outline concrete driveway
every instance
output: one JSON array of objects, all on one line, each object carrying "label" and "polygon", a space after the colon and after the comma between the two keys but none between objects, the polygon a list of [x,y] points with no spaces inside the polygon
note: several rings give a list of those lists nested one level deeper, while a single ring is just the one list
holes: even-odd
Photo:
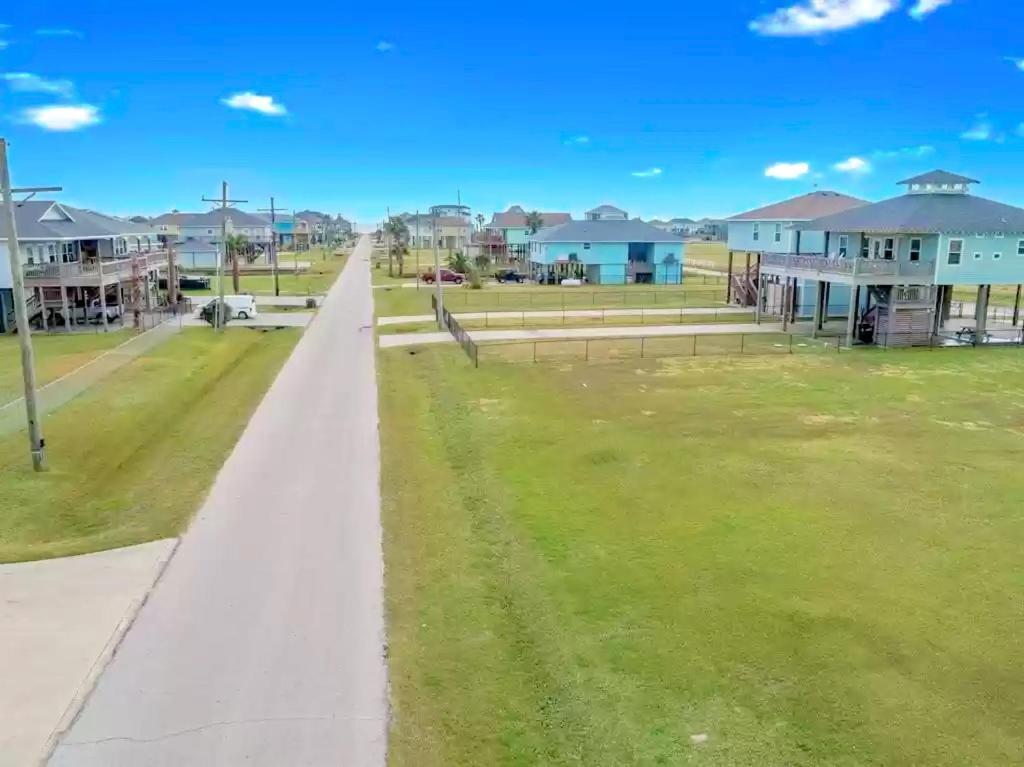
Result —
[{"label": "concrete driveway", "polygon": [[383,766],[386,752],[387,707],[379,485],[379,451],[368,239],[364,237],[317,315],[252,418],[171,561],[81,713],[52,756],[50,764],[126,767],[197,765],[299,766],[304,765]]}]

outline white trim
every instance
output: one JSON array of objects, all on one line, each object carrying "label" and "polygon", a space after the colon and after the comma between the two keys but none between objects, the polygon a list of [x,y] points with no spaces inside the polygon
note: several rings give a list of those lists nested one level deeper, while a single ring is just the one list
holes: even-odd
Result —
[{"label": "white trim", "polygon": [[[963,259],[964,238],[948,238],[946,242],[946,266],[961,266]],[[952,245],[954,242],[958,242],[960,246],[958,254],[958,261],[954,263],[949,260],[952,252]]]}]

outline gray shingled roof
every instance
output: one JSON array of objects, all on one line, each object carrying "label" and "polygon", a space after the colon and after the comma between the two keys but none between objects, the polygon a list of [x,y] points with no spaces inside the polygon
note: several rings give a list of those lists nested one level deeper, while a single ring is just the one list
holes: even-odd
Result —
[{"label": "gray shingled roof", "polygon": [[802,223],[795,228],[804,230],[840,232],[917,233],[999,233],[1024,232],[1024,209],[967,194],[940,194],[906,194],[876,203]]},{"label": "gray shingled roof", "polygon": [[603,204],[586,212],[589,213],[613,213],[626,214],[626,211],[608,204]]},{"label": "gray shingled roof", "polygon": [[[526,215],[519,206],[514,206],[507,211],[494,213],[489,226],[493,228],[523,228],[527,227]],[[542,227],[549,227],[564,223],[571,220],[571,214],[558,212],[541,212]]]},{"label": "gray shingled roof", "polygon": [[683,238],[635,219],[633,220],[598,220],[572,221],[553,227],[542,229],[530,238],[533,242],[662,242],[683,243]]},{"label": "gray shingled roof", "polygon": [[806,220],[836,213],[860,206],[867,205],[867,201],[832,191],[821,190],[802,195],[732,216],[728,221],[763,221],[767,220],[782,221],[791,221]]},{"label": "gray shingled roof", "polygon": [[[108,216],[92,211],[46,200],[31,200],[15,206],[15,221],[19,240],[48,240],[99,239],[122,236],[158,236],[158,231],[151,226]],[[54,205],[58,205],[74,220],[39,221]],[[6,238],[8,234],[4,223],[0,219],[0,237]]]},{"label": "gray shingled roof", "polygon": [[179,221],[179,226],[191,227],[214,226],[221,226],[222,218],[225,213],[235,226],[269,226],[269,220],[264,219],[259,216],[242,211],[236,208],[229,207],[225,209],[219,208],[203,213],[184,214]]},{"label": "gray shingled roof", "polygon": [[972,184],[981,183],[978,180],[941,170],[935,170],[898,182],[899,185],[922,184]]}]

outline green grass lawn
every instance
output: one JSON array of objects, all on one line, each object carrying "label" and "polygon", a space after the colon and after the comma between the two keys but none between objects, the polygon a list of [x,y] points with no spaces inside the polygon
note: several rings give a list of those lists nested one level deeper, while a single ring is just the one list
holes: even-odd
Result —
[{"label": "green grass lawn", "polygon": [[[287,295],[314,295],[326,293],[342,270],[347,260],[348,255],[332,255],[323,260],[320,249],[315,249],[299,254],[299,261],[310,261],[310,268],[297,274],[291,271],[284,271],[292,261],[282,255],[280,264],[282,268],[279,274],[280,293]],[[255,295],[274,295],[274,279],[272,274],[261,274],[257,275],[241,275],[240,280],[240,292]],[[211,278],[211,288],[206,290],[191,290],[183,291],[187,296],[211,296],[217,294],[218,288],[217,278],[214,274]],[[229,268],[225,276],[225,289],[227,293],[233,292],[233,283]]]},{"label": "green grass lawn", "polygon": [[1024,602],[1021,448],[1024,437],[1024,363],[1018,351],[872,352],[817,356],[635,360],[616,364],[468,365],[457,347],[380,352],[387,619],[393,722],[389,750],[391,765],[896,765],[1020,765],[1024,749],[1024,668],[1020,665]]},{"label": "green grass lawn", "polygon": [[[1016,291],[1016,285],[995,285],[991,287],[990,300],[990,306],[995,306],[1012,308],[1015,303]],[[953,300],[957,302],[964,302],[975,303],[977,299],[977,286],[954,286]]]},{"label": "green grass lawn", "polygon": [[[105,333],[33,334],[33,345],[38,385],[42,386],[76,369],[108,350],[128,340],[133,335],[129,329]],[[16,336],[0,336],[0,406],[23,395],[23,383],[19,343]]]},{"label": "green grass lawn", "polygon": [[269,385],[302,333],[295,328],[265,332],[232,328],[220,336],[202,329],[187,329],[142,356],[45,418],[44,425],[51,471],[41,475],[32,473],[24,431],[0,439],[0,563],[88,552],[138,543],[178,534],[202,501],[216,474]]},{"label": "green grass lawn", "polygon": [[[682,286],[590,286],[566,289],[533,285],[516,286],[492,285],[476,291],[466,287],[444,287],[444,299],[451,311],[483,311],[609,308],[668,308],[688,306],[724,306],[725,284],[696,282]],[[373,290],[377,316],[400,316],[430,313],[434,287],[425,285],[418,288],[398,287],[380,288]]]}]

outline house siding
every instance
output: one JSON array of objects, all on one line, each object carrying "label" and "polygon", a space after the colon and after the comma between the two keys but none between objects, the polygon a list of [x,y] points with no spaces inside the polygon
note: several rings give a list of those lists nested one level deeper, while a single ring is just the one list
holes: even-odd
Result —
[{"label": "house siding", "polygon": [[[935,284],[956,284],[971,285],[994,284],[1024,284],[1024,255],[1018,255],[1020,241],[1024,240],[1024,233],[1009,233],[1000,239],[992,235],[941,235],[938,244],[938,254]],[[948,264],[948,252],[949,240],[960,239],[964,241],[960,265]],[[975,253],[981,253],[981,259],[974,259]],[[998,260],[993,257],[996,252],[1002,255]]]},{"label": "house siding", "polygon": [[[597,284],[623,284],[627,283],[629,243],[591,243],[588,249],[583,242],[567,243],[537,243],[531,252],[530,259],[534,264],[547,265],[567,260],[574,254],[579,262],[587,266],[586,272],[588,281]],[[683,242],[673,243],[653,243],[653,280],[659,284],[680,284],[685,247]],[[667,255],[675,256],[676,264],[665,264],[664,260]]]}]

